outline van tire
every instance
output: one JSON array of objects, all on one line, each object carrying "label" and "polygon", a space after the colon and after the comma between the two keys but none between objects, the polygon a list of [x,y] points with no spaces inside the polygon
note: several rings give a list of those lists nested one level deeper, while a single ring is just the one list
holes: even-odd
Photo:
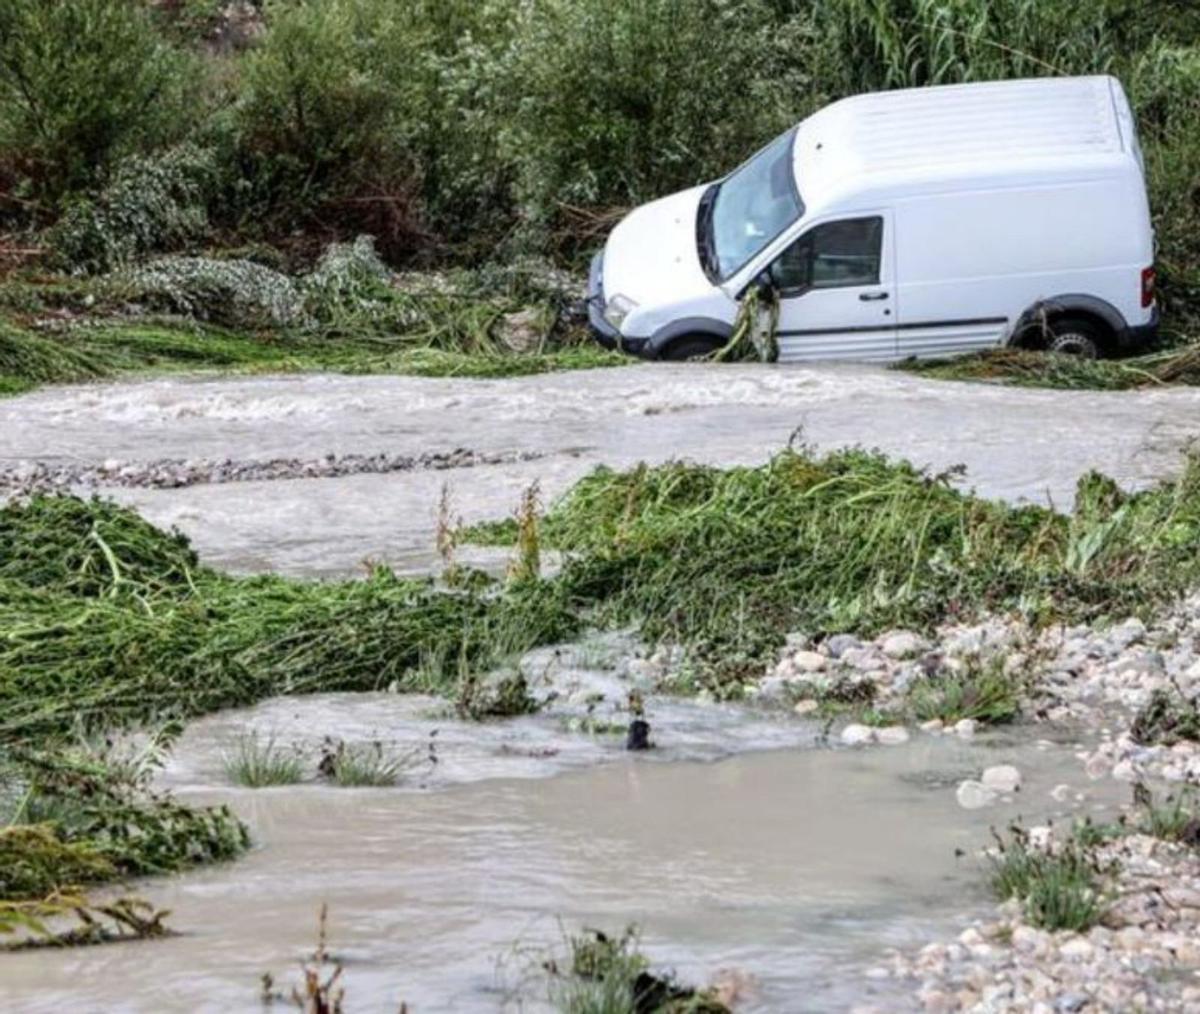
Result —
[{"label": "van tire", "polygon": [[1106,343],[1101,328],[1091,321],[1081,317],[1064,317],[1049,322],[1050,335],[1048,345],[1048,351],[1090,360],[1099,359]]},{"label": "van tire", "polygon": [[723,343],[720,339],[714,337],[701,335],[688,335],[675,340],[663,352],[662,359],[670,361],[679,361],[701,359],[709,356],[721,347]]}]

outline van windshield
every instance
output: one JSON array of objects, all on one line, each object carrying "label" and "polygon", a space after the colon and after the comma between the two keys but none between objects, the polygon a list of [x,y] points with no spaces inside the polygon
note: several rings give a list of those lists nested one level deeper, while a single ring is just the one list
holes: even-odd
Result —
[{"label": "van windshield", "polygon": [[700,218],[697,224],[702,265],[714,280],[724,281],[742,268],[784,230],[802,215],[804,207],[796,186],[792,155],[796,131],[794,127],[770,143],[708,192],[700,205]]}]

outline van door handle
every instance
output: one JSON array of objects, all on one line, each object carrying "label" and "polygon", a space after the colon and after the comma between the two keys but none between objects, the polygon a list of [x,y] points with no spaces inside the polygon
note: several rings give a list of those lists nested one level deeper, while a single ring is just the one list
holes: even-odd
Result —
[{"label": "van door handle", "polygon": [[876,293],[861,293],[859,297],[860,301],[876,301],[887,300],[889,296],[888,292],[880,292]]}]

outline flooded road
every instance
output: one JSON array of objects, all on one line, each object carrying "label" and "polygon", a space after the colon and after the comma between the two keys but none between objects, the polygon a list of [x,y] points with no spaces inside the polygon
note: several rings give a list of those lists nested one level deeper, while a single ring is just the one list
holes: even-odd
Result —
[{"label": "flooded road", "polygon": [[0,467],[20,467],[20,462],[143,462],[166,458],[254,461],[290,456],[311,460],[327,454],[418,455],[464,448],[482,454],[537,453],[539,459],[455,469],[193,485],[182,489],[113,488],[111,495],[136,507],[156,523],[180,526],[210,563],[237,570],[329,575],[355,572],[366,558],[421,573],[431,565],[436,506],[443,483],[452,491],[454,507],[468,522],[509,514],[524,488],[536,480],[550,499],[600,463],[620,467],[681,457],[715,464],[760,463],[796,434],[819,449],[861,444],[941,470],[963,463],[968,484],[986,495],[1069,507],[1076,477],[1095,466],[1128,485],[1145,485],[1174,471],[1200,417],[1200,391],[1183,388],[1132,392],[1041,391],[936,381],[859,364],[765,369],[762,365],[641,364],[624,368],[496,380],[329,376],[173,379],[50,389],[0,402]]},{"label": "flooded road", "polygon": [[[268,970],[285,989],[297,980],[297,962],[315,946],[317,912],[323,901],[330,905],[330,949],[344,961],[348,1011],[397,1011],[402,998],[417,1012],[540,1010],[545,1006],[546,984],[533,972],[564,934],[589,925],[617,932],[631,920],[643,926],[646,953],[692,982],[705,982],[717,969],[736,968],[755,982],[746,1011],[833,1011],[871,1000],[890,1010],[909,1008],[896,986],[862,978],[889,946],[912,947],[956,929],[990,905],[973,852],[988,841],[987,828],[1021,814],[1034,819],[1064,810],[1048,794],[1057,782],[1087,782],[1067,746],[1035,746],[1028,732],[964,741],[951,736],[920,738],[907,746],[866,750],[804,749],[747,754],[712,763],[614,756],[611,763],[536,781],[498,777],[437,792],[306,787],[256,790],[176,784],[182,800],[228,802],[249,822],[259,849],[234,865],[146,883],[144,889],[185,935],[165,941],[3,957],[5,998],[20,1011],[257,1011],[258,977]],[[956,779],[1014,759],[1026,774],[1023,791],[1007,803],[968,814],[954,800]],[[179,747],[177,772],[200,768],[219,737],[189,735]],[[1112,800],[1116,788],[1083,784],[1085,811]],[[338,707],[371,715],[376,702],[346,697]],[[250,720],[222,715],[226,733]],[[973,854],[956,860],[955,847]]]}]

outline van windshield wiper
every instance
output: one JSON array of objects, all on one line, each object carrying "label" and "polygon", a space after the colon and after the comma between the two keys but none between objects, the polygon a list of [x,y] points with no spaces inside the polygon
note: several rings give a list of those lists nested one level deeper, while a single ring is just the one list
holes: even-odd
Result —
[{"label": "van windshield wiper", "polygon": [[719,276],[713,229],[713,217],[716,200],[720,187],[718,183],[710,186],[701,197],[697,211],[696,230],[698,257],[702,269],[711,282],[716,282]]}]

